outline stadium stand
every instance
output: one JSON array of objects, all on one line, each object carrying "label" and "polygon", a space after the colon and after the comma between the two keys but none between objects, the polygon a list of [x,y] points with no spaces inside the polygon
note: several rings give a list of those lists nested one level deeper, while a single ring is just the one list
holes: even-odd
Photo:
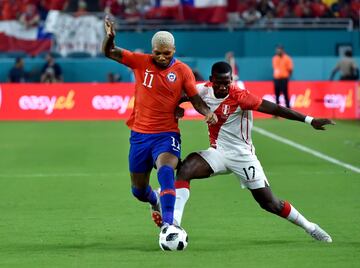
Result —
[{"label": "stadium stand", "polygon": [[29,17],[33,16],[37,13],[41,13],[51,10],[57,10],[71,12],[78,15],[91,14],[94,12],[105,12],[114,16],[120,19],[127,19],[131,21],[135,19],[143,20],[156,19],[176,20],[183,23],[201,21],[207,23],[226,23],[228,20],[228,13],[233,18],[237,16],[239,20],[243,20],[243,14],[252,10],[258,14],[259,19],[284,18],[351,18],[355,24],[359,21],[360,0],[248,0],[230,0],[216,1],[220,4],[208,8],[192,6],[185,1],[182,5],[176,5],[177,1],[126,0],[101,0],[97,1],[73,0],[0,0],[1,20],[11,20],[18,19],[25,14]]}]

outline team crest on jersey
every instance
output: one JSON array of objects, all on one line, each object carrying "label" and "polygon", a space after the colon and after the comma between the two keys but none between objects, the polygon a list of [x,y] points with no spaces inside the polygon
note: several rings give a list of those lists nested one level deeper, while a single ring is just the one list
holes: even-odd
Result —
[{"label": "team crest on jersey", "polygon": [[175,73],[171,72],[167,74],[167,78],[169,82],[175,82],[177,77]]},{"label": "team crest on jersey", "polygon": [[226,104],[223,104],[222,107],[222,112],[224,115],[228,115],[230,111],[230,106]]}]

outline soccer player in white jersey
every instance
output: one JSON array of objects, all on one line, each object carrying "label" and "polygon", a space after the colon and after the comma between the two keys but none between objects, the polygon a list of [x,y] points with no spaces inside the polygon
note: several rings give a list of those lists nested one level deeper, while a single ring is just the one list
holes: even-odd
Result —
[{"label": "soccer player in white jersey", "polygon": [[260,98],[252,94],[244,88],[240,88],[232,82],[231,66],[224,62],[217,62],[212,67],[210,82],[197,86],[200,96],[218,117],[218,123],[209,126],[210,148],[187,156],[178,172],[175,184],[176,188],[176,198],[174,214],[174,224],[180,225],[185,205],[190,195],[190,180],[200,178],[207,178],[213,175],[231,172],[240,179],[242,187],[250,190],[254,198],[262,208],[269,212],[280,216],[299,226],[314,238],[321,241],[332,242],[331,236],[316,224],[308,220],[288,202],[277,198],[272,192],[262,167],[255,153],[251,138],[252,119],[252,109],[257,111],[310,124],[314,129],[323,130],[325,125],[334,123],[328,119],[313,118]]}]

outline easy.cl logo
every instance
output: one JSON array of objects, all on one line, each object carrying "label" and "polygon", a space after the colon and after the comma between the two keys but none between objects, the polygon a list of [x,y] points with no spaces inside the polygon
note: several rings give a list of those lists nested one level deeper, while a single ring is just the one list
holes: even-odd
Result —
[{"label": "easy.cl logo", "polygon": [[35,110],[44,111],[48,115],[52,114],[54,110],[65,110],[63,109],[69,110],[73,108],[75,104],[74,98],[75,94],[74,90],[70,90],[66,96],[41,96],[29,95],[31,96],[24,95],[19,98],[19,105],[20,109],[25,110]]},{"label": "easy.cl logo", "polygon": [[324,97],[324,105],[326,108],[333,109],[340,109],[338,110],[342,113],[344,112],[346,108],[351,108],[353,105],[353,90],[350,89],[346,95],[344,94],[326,94]]},{"label": "easy.cl logo", "polygon": [[130,96],[108,95],[97,95],[93,97],[92,101],[92,105],[94,109],[99,110],[112,110],[116,111],[117,110],[119,114],[124,114],[127,110],[128,109],[130,104],[134,105],[131,102],[132,98]]}]

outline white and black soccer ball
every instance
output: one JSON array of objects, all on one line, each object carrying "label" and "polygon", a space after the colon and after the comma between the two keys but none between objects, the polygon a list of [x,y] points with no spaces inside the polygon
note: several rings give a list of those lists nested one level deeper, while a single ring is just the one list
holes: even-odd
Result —
[{"label": "white and black soccer ball", "polygon": [[170,251],[183,250],[187,247],[188,243],[188,236],[185,230],[182,228],[178,226],[172,225],[171,225],[163,227],[159,235],[159,244],[161,249],[165,251]]}]

